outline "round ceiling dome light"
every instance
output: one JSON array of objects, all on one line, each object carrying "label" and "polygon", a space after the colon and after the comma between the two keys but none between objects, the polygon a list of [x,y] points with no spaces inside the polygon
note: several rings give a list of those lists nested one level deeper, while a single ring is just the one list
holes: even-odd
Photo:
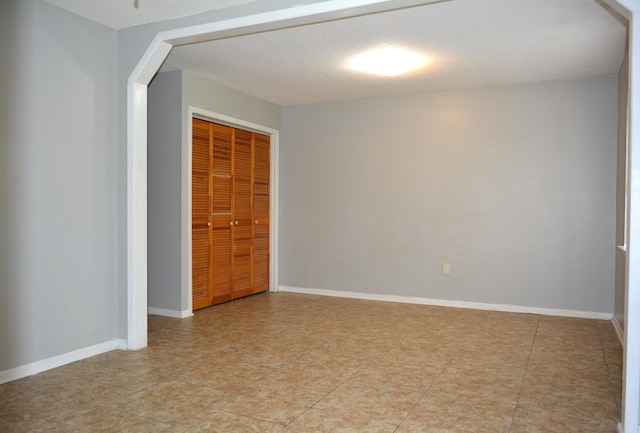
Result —
[{"label": "round ceiling dome light", "polygon": [[405,49],[391,46],[384,46],[357,55],[351,58],[348,62],[348,68],[363,72],[376,74],[390,77],[394,77],[420,68],[426,64],[428,60],[425,56]]}]

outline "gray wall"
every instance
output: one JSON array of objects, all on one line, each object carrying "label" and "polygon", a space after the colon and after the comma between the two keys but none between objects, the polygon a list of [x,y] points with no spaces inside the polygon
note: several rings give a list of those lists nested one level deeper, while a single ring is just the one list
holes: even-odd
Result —
[{"label": "gray wall", "polygon": [[[616,206],[616,245],[625,245],[626,217],[625,213],[627,159],[626,151],[627,147],[627,137],[629,76],[628,48],[618,76],[618,142],[617,165]],[[626,278],[626,252],[616,248],[615,276],[615,309],[614,313],[615,319],[623,331],[625,320]]]},{"label": "gray wall", "polygon": [[148,195],[149,283],[149,306],[175,311],[187,310],[189,293],[188,276],[188,251],[189,221],[188,210],[191,205],[188,199],[188,180],[191,174],[187,162],[191,140],[189,136],[189,106],[274,129],[280,129],[281,115],[280,107],[218,84],[210,80],[187,71],[175,71],[156,75],[149,88]]},{"label": "gray wall", "polygon": [[149,86],[148,99],[148,201],[148,306],[180,311],[181,242],[180,224],[181,220],[181,184],[182,110],[182,75],[180,71],[157,75]]},{"label": "gray wall", "polygon": [[[285,286],[536,307],[613,313],[614,296],[616,139],[617,77],[610,77],[517,86],[445,92],[349,102],[283,108],[281,155],[281,284]],[[441,275],[442,262],[452,263],[452,276]]]},{"label": "gray wall", "polygon": [[2,88],[0,105],[0,371],[112,340],[117,334],[117,229],[116,152],[117,119],[116,115],[117,39],[114,31],[87,21],[41,1],[29,0],[0,1],[0,81]]}]

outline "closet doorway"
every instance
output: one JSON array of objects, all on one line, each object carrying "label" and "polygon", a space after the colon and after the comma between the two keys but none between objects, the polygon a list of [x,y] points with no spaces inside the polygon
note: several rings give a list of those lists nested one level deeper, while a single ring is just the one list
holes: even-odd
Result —
[{"label": "closet doorway", "polygon": [[192,122],[192,300],[194,310],[269,290],[270,251],[270,203],[271,137],[266,135],[193,117]]}]

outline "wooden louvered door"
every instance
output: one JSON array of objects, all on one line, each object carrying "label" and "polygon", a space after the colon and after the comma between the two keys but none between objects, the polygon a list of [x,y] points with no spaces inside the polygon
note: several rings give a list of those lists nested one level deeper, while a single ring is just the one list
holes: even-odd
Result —
[{"label": "wooden louvered door", "polygon": [[233,288],[232,273],[233,261],[232,252],[234,231],[233,222],[233,143],[234,129],[226,126],[210,123],[212,147],[212,169],[211,173],[212,183],[211,193],[212,197],[212,204],[211,213],[213,222],[212,226],[211,265],[211,299],[209,305],[225,302],[233,299]]},{"label": "wooden louvered door", "polygon": [[192,126],[192,238],[192,296],[194,309],[202,308],[211,305],[211,248],[210,211],[211,207],[210,198],[211,192],[210,173],[211,169],[210,124],[194,118]]},{"label": "wooden louvered door", "polygon": [[269,290],[269,246],[270,238],[269,234],[270,220],[270,137],[259,134],[254,134],[253,168],[252,172],[253,178],[252,186],[253,200],[253,218],[254,222],[252,268],[252,294]]},{"label": "wooden louvered door", "polygon": [[236,129],[234,145],[234,200],[233,204],[234,224],[233,267],[233,298],[243,297],[251,294],[251,277],[250,273],[251,257],[252,212],[251,205],[252,139],[253,133]]},{"label": "wooden louvered door", "polygon": [[192,207],[193,308],[197,309],[268,290],[269,286],[269,221],[270,137],[193,118]]}]

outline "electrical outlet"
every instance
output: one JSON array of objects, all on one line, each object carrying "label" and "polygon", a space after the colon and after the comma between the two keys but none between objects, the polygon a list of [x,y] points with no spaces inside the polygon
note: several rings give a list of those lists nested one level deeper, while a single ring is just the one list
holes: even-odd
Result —
[{"label": "electrical outlet", "polygon": [[442,268],[442,274],[445,275],[451,275],[451,264],[449,263],[443,263]]}]

